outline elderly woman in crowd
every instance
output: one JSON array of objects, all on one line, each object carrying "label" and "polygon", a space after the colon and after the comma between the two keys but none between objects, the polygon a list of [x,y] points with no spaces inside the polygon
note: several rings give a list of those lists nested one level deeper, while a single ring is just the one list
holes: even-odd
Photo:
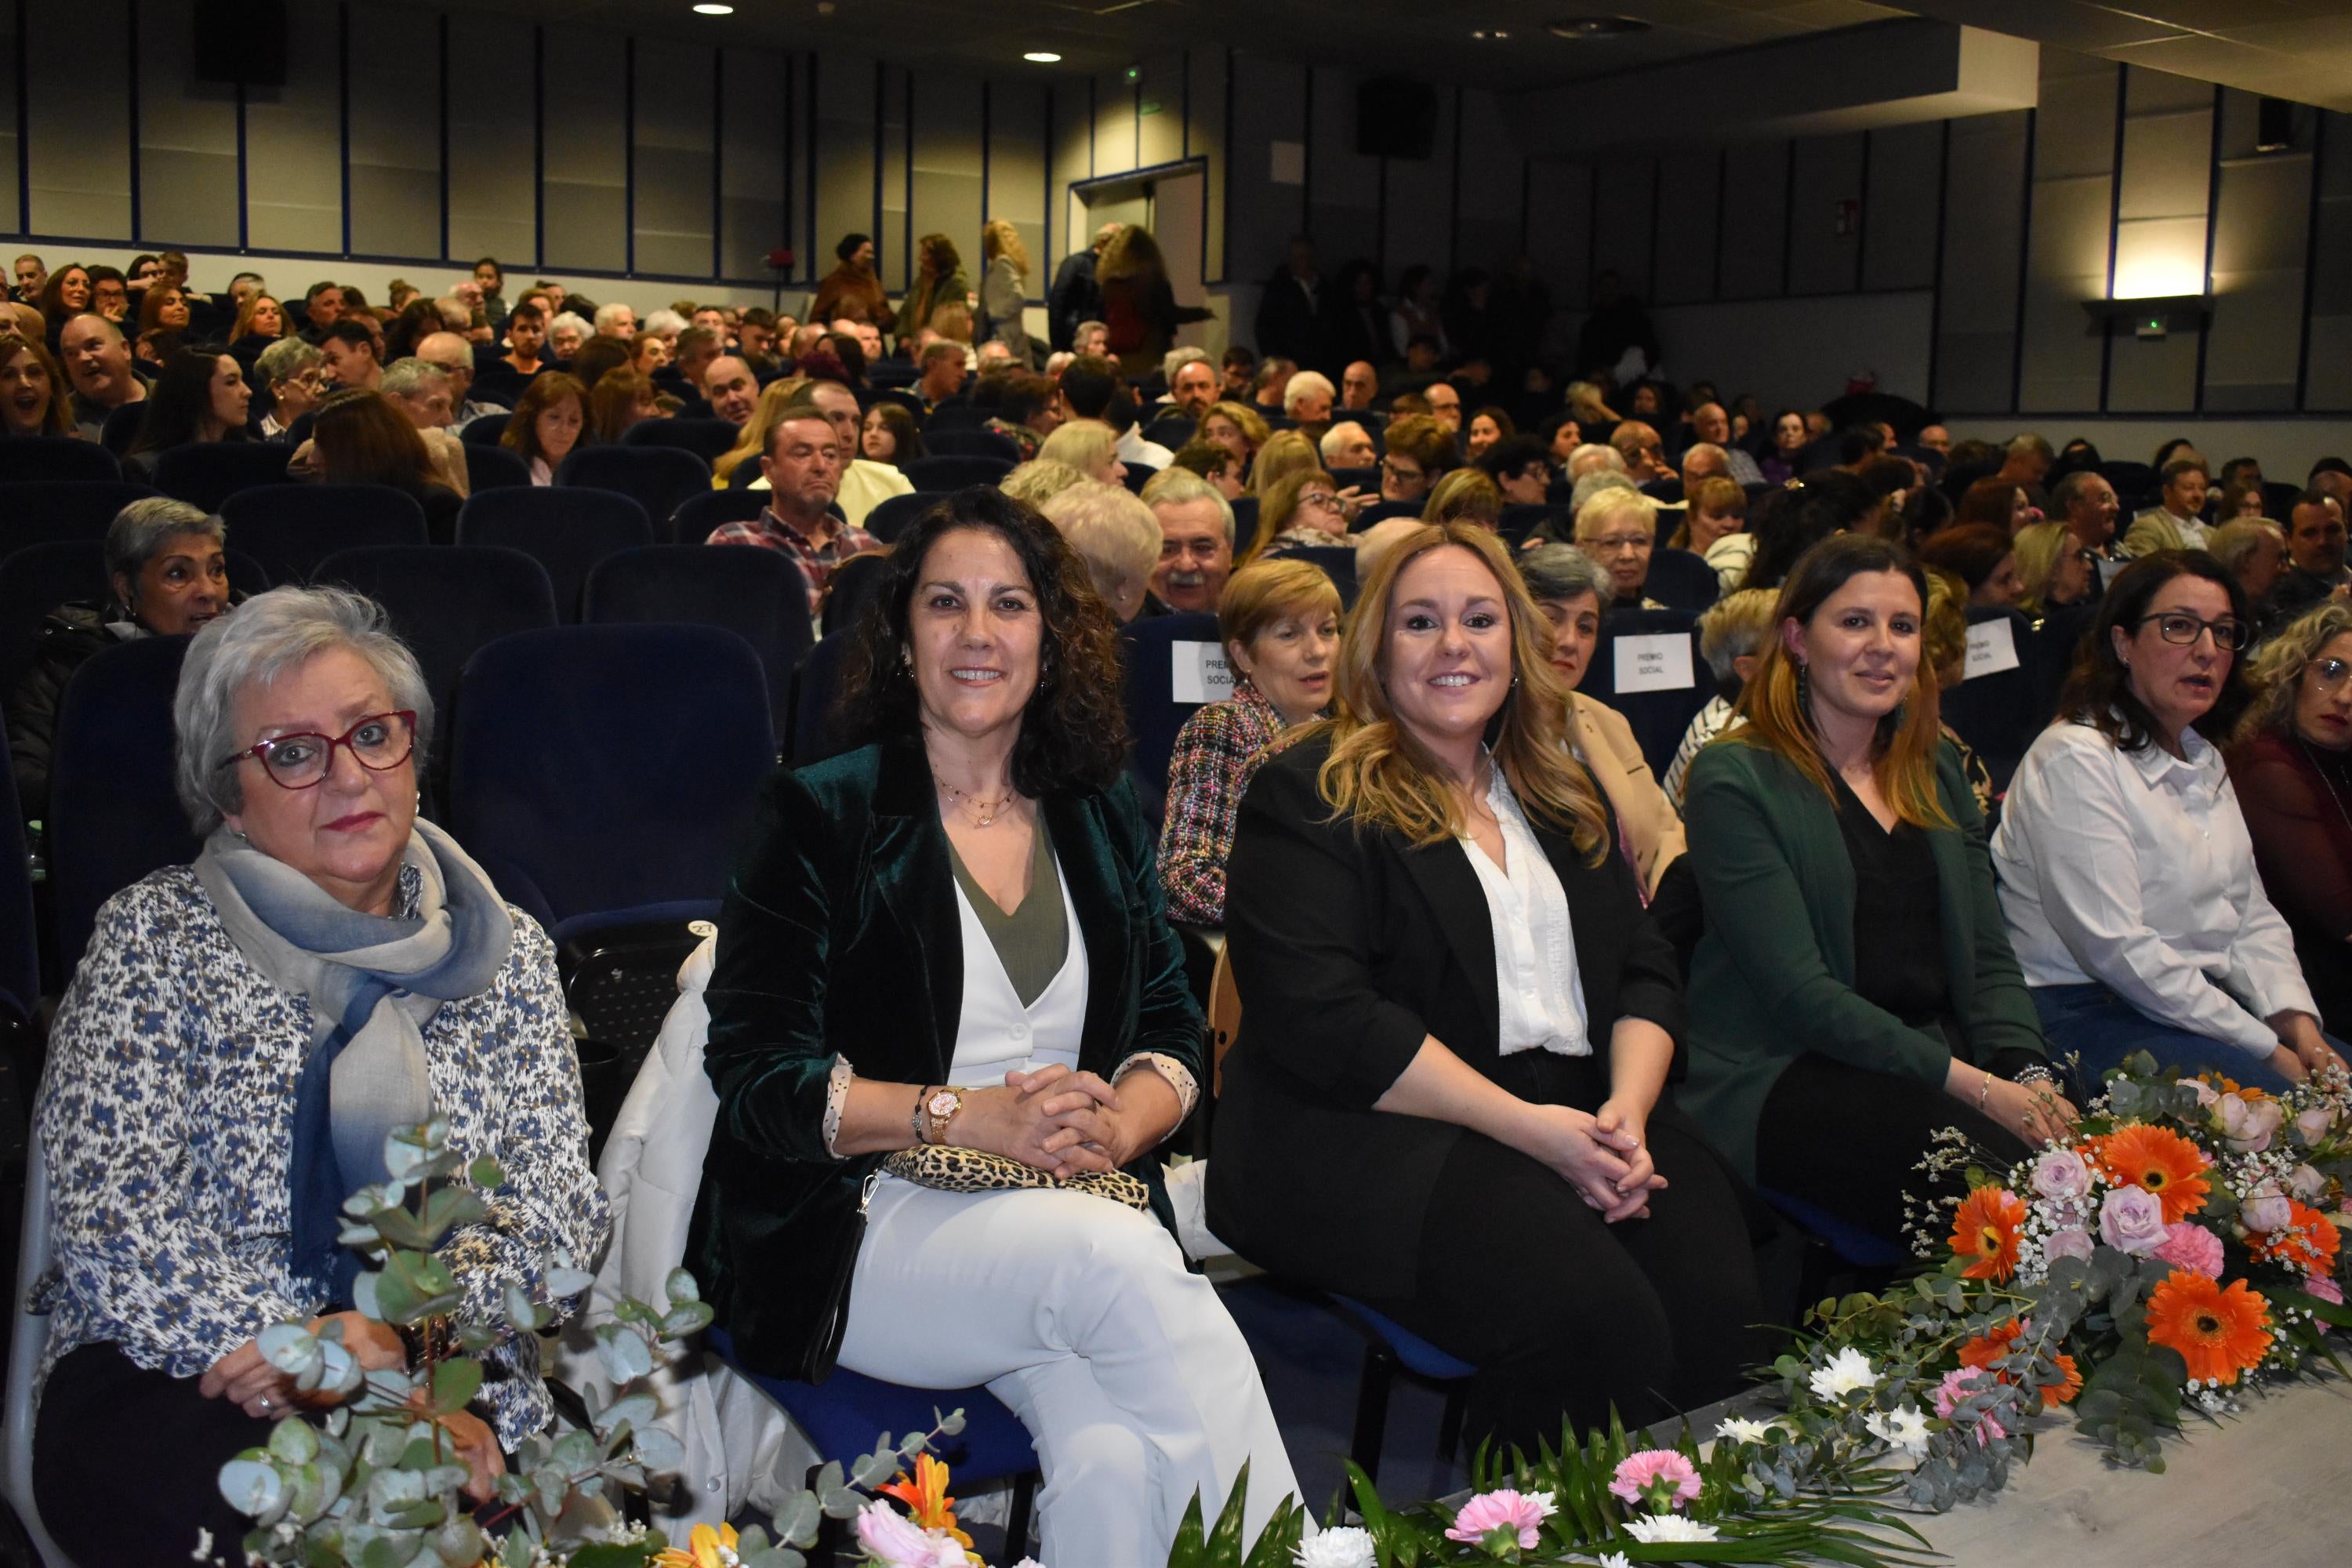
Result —
[{"label": "elderly woman in crowd", "polygon": [[589,395],[580,382],[565,373],[548,373],[536,377],[524,390],[499,443],[526,460],[531,484],[543,486],[554,483],[554,473],[565,457],[581,443],[586,432],[589,415]]},{"label": "elderly woman in crowd", "polygon": [[1255,533],[1238,558],[1244,564],[1290,547],[1332,546],[1349,543],[1348,519],[1333,477],[1318,467],[1293,472],[1261,495]]},{"label": "elderly woman in crowd", "polygon": [[1728,1174],[1663,1092],[1683,1011],[1672,951],[1643,909],[1634,871],[1616,854],[1606,801],[1568,749],[1568,701],[1549,658],[1549,632],[1496,535],[1457,524],[1418,527],[1380,561],[1350,617],[1339,657],[1337,716],[1267,759],[1244,797],[1226,885],[1227,950],[1245,1007],[1218,1108],[1206,1194],[1211,1226],[1244,1257],[1285,1277],[1361,1300],[1478,1368],[1468,1390],[1469,1436],[1523,1446],[1558,1440],[1563,1420],[1643,1424],[1727,1394],[1756,1352],[1748,1325],[1762,1321],[1748,1231]]},{"label": "elderly woman in crowd", "polygon": [[[1146,612],[1150,578],[1159,563],[1162,530],[1151,508],[1121,486],[1088,480],[1065,488],[1039,504],[1039,510],[1061,532],[1084,563],[1095,588],[1118,625],[1127,625]],[[1151,613],[1166,614],[1162,605]]]},{"label": "elderly woman in crowd", "polygon": [[1286,731],[1322,716],[1330,700],[1342,610],[1337,586],[1325,573],[1307,562],[1275,558],[1246,564],[1229,578],[1217,607],[1220,637],[1236,675],[1232,698],[1198,710],[1175,737],[1159,857],[1160,878],[1171,920],[1212,926],[1223,924],[1227,864],[1240,803],[1269,744]]},{"label": "elderly woman in crowd", "polygon": [[1772,612],[1779,597],[1776,590],[1741,589],[1726,595],[1698,617],[1699,652],[1715,678],[1716,694],[1692,719],[1662,782],[1667,798],[1680,805],[1688,767],[1702,748],[1739,721],[1733,705],[1758,667],[1773,627]]},{"label": "elderly woman in crowd", "polygon": [[1798,562],[1773,611],[1778,634],[1737,701],[1737,724],[1689,765],[1684,812],[1705,924],[1690,963],[1691,1067],[1686,1102],[1718,1146],[1759,1183],[1890,1241],[1903,1233],[1905,1189],[1938,1129],[1956,1125],[1975,1143],[2011,1159],[2072,1123],[2072,1109],[2054,1092],[2041,1033],[2004,934],[1975,797],[1937,725],[1937,678],[1924,648],[1925,578],[1899,545],[1853,533],[1822,542]]},{"label": "elderly woman in crowd", "polygon": [[252,379],[268,392],[271,405],[257,426],[263,439],[276,441],[287,437],[300,416],[316,412],[327,391],[324,374],[325,360],[320,351],[298,336],[289,335],[264,348],[253,363]]},{"label": "elderly woman in crowd", "polygon": [[1117,437],[1108,425],[1094,420],[1077,419],[1060,426],[1045,437],[1034,455],[1040,459],[1067,464],[1100,482],[1115,485],[1123,484],[1129,472],[1117,453]]},{"label": "elderly woman in crowd", "polygon": [[2241,1082],[2275,1092],[2341,1058],[2323,1031],[2288,926],[2266,893],[2245,819],[2210,732],[2227,740],[2247,703],[2241,654],[2252,635],[2242,589],[2203,551],[2160,551],[2133,563],[2111,583],[2063,691],[2057,721],[2033,742],[2012,778],[1992,847],[2011,941],[2053,1046],[2079,1056],[2085,1086],[2137,1051],[2188,1072],[2216,1068]]},{"label": "elderly woman in crowd", "polygon": [[506,1329],[509,1291],[552,1304],[544,1274],[556,1249],[592,1258],[605,1237],[606,1205],[587,1162],[579,1079],[552,945],[444,832],[416,816],[418,747],[432,731],[431,698],[416,663],[370,602],[341,591],[285,588],[260,596],[200,632],[186,658],[173,708],[178,793],[205,844],[195,864],[157,870],[109,900],[58,1013],[35,1126],[49,1164],[58,1267],[34,1450],[35,1489],[47,1526],[82,1563],[186,1561],[200,1526],[234,1542],[248,1525],[220,1496],[218,1468],[240,1449],[268,1442],[272,1423],[320,1404],[261,1357],[257,1336],[280,1321],[335,1322],[363,1368],[405,1365],[421,1347],[350,1310],[358,1256],[337,1244],[344,1197],[383,1178],[386,1133],[442,1115],[457,1152],[499,1162],[505,1179],[480,1220],[454,1230],[439,1252],[462,1294],[457,1321],[498,1332],[487,1382],[469,1412],[444,1418],[475,1500],[488,1500],[506,1451],[551,1418],[534,1339]]},{"label": "elderly woman in crowd", "polygon": [[[1044,1468],[1043,1557],[1097,1568],[1160,1568],[1192,1495],[1214,1510],[1247,1461],[1251,1537],[1295,1482],[1247,1346],[1207,1279],[1191,1273],[1172,1236],[1154,1151],[1190,1110],[1203,1075],[1201,1023],[1162,906],[1149,835],[1126,779],[1116,635],[1076,552],[1031,508],[977,487],[940,500],[899,541],[854,656],[842,711],[866,745],[824,764],[775,775],[720,918],[706,1062],[719,1106],[687,1254],[738,1360],[755,1373],[820,1379],[835,1366],[926,1388],[989,1384],[1034,1434]],[[1101,1190],[945,1191],[919,1182],[934,1144],[977,1152],[1005,1170],[1088,1176]],[[1149,1213],[1111,1200],[1114,1170],[1150,1191]]]},{"label": "elderly woman in crowd", "polygon": [[1261,415],[1240,401],[1221,401],[1212,405],[1201,417],[1195,437],[1223,447],[1241,460],[1245,476],[1258,451],[1273,435]]},{"label": "elderly woman in crowd", "polygon": [[2286,923],[2324,1027],[2337,1037],[2352,1037],[2352,605],[2330,601],[2290,623],[2266,644],[2251,671],[2255,695],[2227,761],[2263,883]]},{"label": "elderly woman in crowd", "polygon": [[1612,595],[1605,608],[1661,608],[1662,605],[1643,593],[1655,545],[1658,505],[1637,490],[1603,483],[1577,509],[1573,524],[1576,547],[1594,558],[1609,574]]},{"label": "elderly woman in crowd", "polygon": [[45,343],[13,331],[0,332],[0,434],[8,437],[73,437],[76,433],[69,384]]},{"label": "elderly woman in crowd", "polygon": [[67,602],[49,612],[39,628],[29,668],[7,703],[8,742],[22,812],[27,820],[46,820],[50,753],[64,689],[73,672],[103,648],[146,635],[176,636],[196,631],[233,604],[225,561],[225,524],[186,502],[154,496],[131,502],[111,521],[102,547],[110,597],[105,602]]},{"label": "elderly woman in crowd", "polygon": [[1567,744],[1599,784],[1614,816],[1620,850],[1635,872],[1645,900],[1655,891],[1667,868],[1685,850],[1685,830],[1675,807],[1656,782],[1624,717],[1578,689],[1593,656],[1611,581],[1606,569],[1582,552],[1568,546],[1548,545],[1522,553],[1517,563],[1528,590],[1549,626],[1548,654],[1553,672],[1567,694]]},{"label": "elderly woman in crowd", "polygon": [[2063,522],[2036,522],[2019,531],[2012,541],[2015,569],[2020,591],[2015,605],[2038,625],[2054,610],[2083,604],[2095,594],[2099,580],[2092,554],[2083,548]]}]

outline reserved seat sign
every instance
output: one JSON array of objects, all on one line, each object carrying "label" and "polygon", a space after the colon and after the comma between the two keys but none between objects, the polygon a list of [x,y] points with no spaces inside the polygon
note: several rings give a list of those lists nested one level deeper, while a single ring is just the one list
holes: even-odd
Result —
[{"label": "reserved seat sign", "polygon": [[1226,700],[1233,696],[1235,677],[1227,651],[1220,643],[1188,641],[1171,644],[1171,700],[1177,703],[1204,704]]},{"label": "reserved seat sign", "polygon": [[1688,689],[1695,686],[1691,637],[1685,632],[1621,636],[1614,639],[1613,684],[1616,694]]}]

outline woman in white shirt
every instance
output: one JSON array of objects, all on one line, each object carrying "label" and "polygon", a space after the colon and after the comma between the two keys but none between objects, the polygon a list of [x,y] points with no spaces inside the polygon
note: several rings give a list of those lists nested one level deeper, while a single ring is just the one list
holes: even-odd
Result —
[{"label": "woman in white shirt", "polygon": [[1684,1013],[1674,954],[1643,907],[1604,796],[1566,747],[1567,695],[1548,658],[1552,633],[1493,532],[1456,521],[1408,532],[1373,572],[1342,636],[1336,714],[1265,762],[1244,798],[1226,883],[1227,950],[1244,1009],[1219,1102],[1206,1190],[1210,1226],[1245,1258],[1291,1279],[1360,1300],[1474,1365],[1465,1435],[1522,1446],[1560,1440],[1562,1422],[1646,1424],[1729,1394],[1758,1351],[1748,1326],[1763,1321],[1748,1234],[1727,1171],[1664,1091]]},{"label": "woman in white shirt", "polygon": [[2276,1092],[2338,1057],[2341,1047],[2323,1035],[2285,924],[2264,893],[2238,802],[2220,753],[2202,731],[2227,735],[2247,700],[2238,663],[2252,626],[2242,588],[2203,551],[2166,551],[2133,563],[2111,584],[2066,685],[2057,721],[2033,743],[2013,778],[1992,847],[2006,925],[2055,1057],[2078,1053],[2085,1090],[2131,1054],[2143,1051],[2186,1072],[2213,1068],[2240,1082]]}]

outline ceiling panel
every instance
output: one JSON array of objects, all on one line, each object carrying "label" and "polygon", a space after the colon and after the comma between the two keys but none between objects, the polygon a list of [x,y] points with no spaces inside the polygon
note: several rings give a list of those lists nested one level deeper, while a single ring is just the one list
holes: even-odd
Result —
[{"label": "ceiling panel", "polygon": [[2001,32],[2252,91],[2352,112],[2352,25],[2342,0],[1908,0],[1909,8],[1921,15]]}]

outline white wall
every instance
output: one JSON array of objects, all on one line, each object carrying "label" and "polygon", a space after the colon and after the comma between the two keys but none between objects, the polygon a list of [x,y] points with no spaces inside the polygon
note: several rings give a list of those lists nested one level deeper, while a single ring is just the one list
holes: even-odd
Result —
[{"label": "white wall", "polygon": [[2175,437],[2187,437],[2216,468],[2231,458],[2252,455],[2260,460],[2266,479],[2279,482],[2301,482],[2315,460],[2324,456],[2352,458],[2352,417],[2324,419],[2291,418],[2242,419],[2163,416],[2126,418],[2077,418],[2067,415],[2040,416],[2027,414],[2006,419],[1952,419],[1948,426],[1955,439],[1978,438],[2000,443],[2022,431],[2036,431],[2056,447],[2078,437],[2090,440],[2106,459],[2147,462],[2161,443]]},{"label": "white wall", "polygon": [[1815,407],[1843,394],[1855,372],[1874,371],[1879,390],[1924,403],[1928,402],[1928,363],[1933,327],[1933,296],[1922,291],[1661,307],[1652,309],[1668,379],[1680,384],[1698,378],[1712,379],[1726,396],[1752,392],[1769,411],[1780,406]]}]

